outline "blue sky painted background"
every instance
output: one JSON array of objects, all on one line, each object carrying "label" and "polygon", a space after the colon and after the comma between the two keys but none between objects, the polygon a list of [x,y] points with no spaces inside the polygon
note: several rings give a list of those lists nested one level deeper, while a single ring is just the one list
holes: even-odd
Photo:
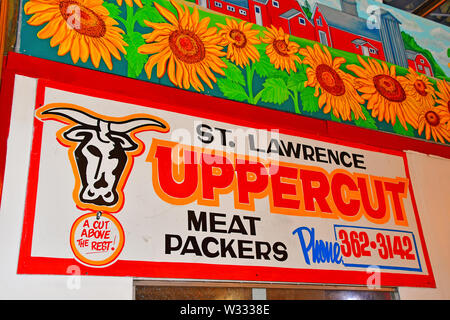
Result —
[{"label": "blue sky painted background", "polygon": [[[422,48],[429,50],[437,62],[448,76],[450,75],[450,69],[448,65],[450,59],[447,55],[447,49],[450,48],[450,28],[446,26],[409,13],[381,3],[374,0],[358,0],[358,12],[360,17],[368,19],[369,15],[367,12],[368,7],[372,5],[378,6],[389,11],[398,19],[402,22],[401,26],[401,30],[411,35]],[[341,10],[340,0],[308,0],[308,1],[312,9],[317,2]],[[299,2],[303,4],[306,0],[299,0]]]}]

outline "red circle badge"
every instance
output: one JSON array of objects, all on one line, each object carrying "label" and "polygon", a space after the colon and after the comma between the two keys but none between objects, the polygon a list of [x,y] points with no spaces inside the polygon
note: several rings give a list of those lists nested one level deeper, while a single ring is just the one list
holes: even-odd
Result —
[{"label": "red circle badge", "polygon": [[99,215],[93,212],[84,215],[78,218],[74,223],[71,229],[70,236],[70,242],[71,248],[76,258],[82,263],[90,266],[99,267],[110,265],[117,259],[123,248],[124,244],[124,232],[122,226],[116,218],[110,214],[106,213]]}]

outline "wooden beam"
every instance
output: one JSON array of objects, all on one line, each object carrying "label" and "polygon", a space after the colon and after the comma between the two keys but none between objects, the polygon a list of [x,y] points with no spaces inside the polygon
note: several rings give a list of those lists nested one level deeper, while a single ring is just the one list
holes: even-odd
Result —
[{"label": "wooden beam", "polygon": [[431,13],[433,11],[438,7],[443,4],[447,0],[428,0],[412,11],[412,13],[420,16],[424,17]]},{"label": "wooden beam", "polygon": [[2,0],[0,4],[0,78],[1,75],[3,64],[4,59],[8,52],[13,50],[15,45],[16,39],[16,33],[18,25],[18,16],[20,1],[10,0]]},{"label": "wooden beam", "polygon": [[287,283],[273,283],[245,282],[209,281],[207,280],[203,281],[175,280],[159,280],[137,279],[133,279],[133,286],[154,286],[169,287],[173,286],[190,287],[213,287],[236,288],[271,288],[286,289],[321,290],[342,290],[365,291],[370,290],[388,292],[395,292],[395,287],[382,287],[370,289],[366,286],[331,285],[313,284]]},{"label": "wooden beam", "polygon": [[1,1],[0,8],[0,77],[1,75],[2,68],[3,66],[4,51],[6,41],[7,25],[8,2],[9,1]]}]

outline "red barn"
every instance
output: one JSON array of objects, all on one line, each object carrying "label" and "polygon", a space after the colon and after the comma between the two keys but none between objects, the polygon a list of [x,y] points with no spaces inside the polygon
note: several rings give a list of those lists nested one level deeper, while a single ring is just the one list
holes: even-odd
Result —
[{"label": "red barn", "polygon": [[385,60],[382,43],[378,29],[369,29],[366,24],[366,20],[358,16],[356,6],[352,7],[343,7],[343,12],[324,5],[316,4],[314,9],[312,18],[315,25],[316,35],[316,39],[323,44],[334,48],[361,55],[373,57],[378,59]]},{"label": "red barn", "polygon": [[295,0],[196,0],[197,4],[215,11],[257,24],[266,27],[273,25],[277,27],[281,27],[286,33],[296,36],[312,40],[316,40],[316,34],[314,30],[314,25],[308,18],[299,3]]},{"label": "red barn", "polygon": [[267,27],[273,26],[282,28],[284,32],[299,37],[316,41],[333,48],[386,61],[404,67],[410,67],[419,72],[433,77],[433,70],[428,60],[422,55],[413,51],[405,50],[400,28],[401,22],[394,16],[386,10],[380,10],[380,27],[371,29],[367,24],[367,20],[358,16],[357,0],[340,0],[341,11],[316,2],[310,21],[298,1],[294,0],[196,0],[197,4],[218,12]]},{"label": "red barn", "polygon": [[301,7],[298,9],[291,9],[280,15],[279,25],[283,28],[284,32],[295,36],[311,40],[317,41],[315,29],[314,25],[308,18]]},{"label": "red barn", "polygon": [[426,58],[426,57],[419,53],[414,51],[408,50],[406,50],[406,53],[408,61],[408,66],[418,72],[426,75],[430,77],[433,77],[433,70],[430,63],[429,62]]},{"label": "red barn", "polygon": [[273,24],[271,15],[270,11],[269,0],[250,0],[249,3],[249,10],[250,22],[257,24],[261,26],[269,26]]},{"label": "red barn", "polygon": [[271,20],[271,24],[278,27],[281,26],[281,19],[282,21],[281,15],[294,8],[295,8],[299,7],[296,1],[294,0],[275,0],[261,1],[249,0],[249,3],[253,3],[252,2],[264,4],[264,2],[268,10],[267,10],[269,14]]},{"label": "red barn", "polygon": [[250,21],[249,14],[248,0],[196,0],[196,3],[201,6],[205,7],[220,13],[238,18],[243,20]]}]

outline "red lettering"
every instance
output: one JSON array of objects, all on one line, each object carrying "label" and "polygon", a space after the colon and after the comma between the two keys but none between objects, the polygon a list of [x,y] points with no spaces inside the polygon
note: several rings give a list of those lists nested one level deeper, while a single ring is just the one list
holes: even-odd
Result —
[{"label": "red lettering", "polygon": [[222,156],[218,156],[210,154],[202,154],[201,164],[202,174],[202,193],[203,199],[208,200],[214,200],[214,189],[226,188],[233,182],[234,176],[234,169],[232,164],[228,158]]},{"label": "red lettering", "polygon": [[[330,192],[330,187],[327,176],[323,172],[301,169],[300,172],[300,176],[302,183],[304,198],[305,210],[310,211],[316,211],[315,204],[315,200],[319,207],[322,212],[331,213],[332,211],[328,204],[326,199]],[[313,182],[316,182],[317,187],[313,187]]]},{"label": "red lettering", "polygon": [[382,219],[386,216],[387,212],[386,207],[386,201],[383,186],[383,182],[379,180],[375,179],[374,182],[376,195],[376,199],[372,203],[369,193],[368,178],[364,178],[358,177],[357,182],[358,180],[358,186],[360,190],[362,204],[368,216],[374,219],[378,220]]},{"label": "red lettering", "polygon": [[238,202],[241,204],[250,204],[250,193],[256,194],[263,192],[267,188],[268,182],[268,174],[266,168],[261,163],[257,162],[249,162],[248,160],[244,160],[238,159],[235,164],[235,168],[238,188]]},{"label": "red lettering", "polygon": [[385,180],[384,184],[386,192],[390,192],[392,197],[393,205],[395,220],[401,224],[407,223],[407,219],[404,210],[403,202],[401,198],[405,198],[407,192],[406,187],[406,183],[402,181],[396,183],[386,182]]},{"label": "red lettering", "polygon": [[297,193],[297,188],[295,183],[282,182],[283,177],[284,178],[296,180],[298,179],[298,169],[293,167],[280,166],[277,171],[271,168],[272,173],[274,170],[276,173],[271,175],[270,177],[272,188],[272,193],[273,203],[274,207],[282,208],[295,209],[299,209],[300,201],[297,199],[293,199],[285,198],[284,195],[291,196],[295,196]]},{"label": "red lettering", "polygon": [[158,145],[155,153],[155,157],[157,160],[157,177],[162,191],[170,197],[182,199],[192,196],[196,191],[198,183],[198,173],[197,164],[192,160],[196,158],[196,153],[188,150],[183,150],[184,158],[184,162],[179,164],[178,167],[182,181],[175,181],[173,169],[174,165],[172,159],[172,150],[178,150],[175,148],[173,149],[169,147]]},{"label": "red lettering", "polygon": [[[326,214],[328,218],[341,218],[353,221],[360,218],[359,214],[364,214],[369,221],[380,224],[389,222],[390,217],[389,203],[386,198],[390,197],[392,204],[392,216],[396,224],[407,225],[407,219],[403,203],[407,196],[408,180],[399,178],[395,179],[370,176],[365,174],[351,173],[343,169],[338,169],[330,173],[318,167],[289,163],[282,163],[266,168],[264,160],[255,161],[235,155],[220,153],[210,153],[203,149],[192,146],[180,146],[172,142],[155,140],[147,161],[152,162],[153,184],[159,197],[170,204],[185,205],[196,201],[200,205],[219,206],[219,194],[228,194],[234,191],[234,205],[236,209],[254,210],[254,199],[269,196],[271,212],[275,213],[314,216],[322,216]],[[92,222],[92,229],[83,230],[81,237],[109,237],[109,233],[94,234],[94,229],[98,231],[107,229],[108,225],[104,221]],[[177,158],[182,158],[182,162],[178,164]]]},{"label": "red lettering", "polygon": [[111,243],[113,242],[111,241],[103,241],[97,242],[93,241],[91,244],[91,249],[97,251],[108,251]]},{"label": "red lettering", "polygon": [[360,207],[360,201],[352,198],[349,202],[345,202],[343,198],[343,192],[342,188],[345,186],[351,191],[358,191],[358,187],[351,177],[346,174],[342,173],[336,173],[333,177],[331,183],[331,190],[334,202],[338,210],[344,215],[351,217],[357,215],[359,211]]}]

